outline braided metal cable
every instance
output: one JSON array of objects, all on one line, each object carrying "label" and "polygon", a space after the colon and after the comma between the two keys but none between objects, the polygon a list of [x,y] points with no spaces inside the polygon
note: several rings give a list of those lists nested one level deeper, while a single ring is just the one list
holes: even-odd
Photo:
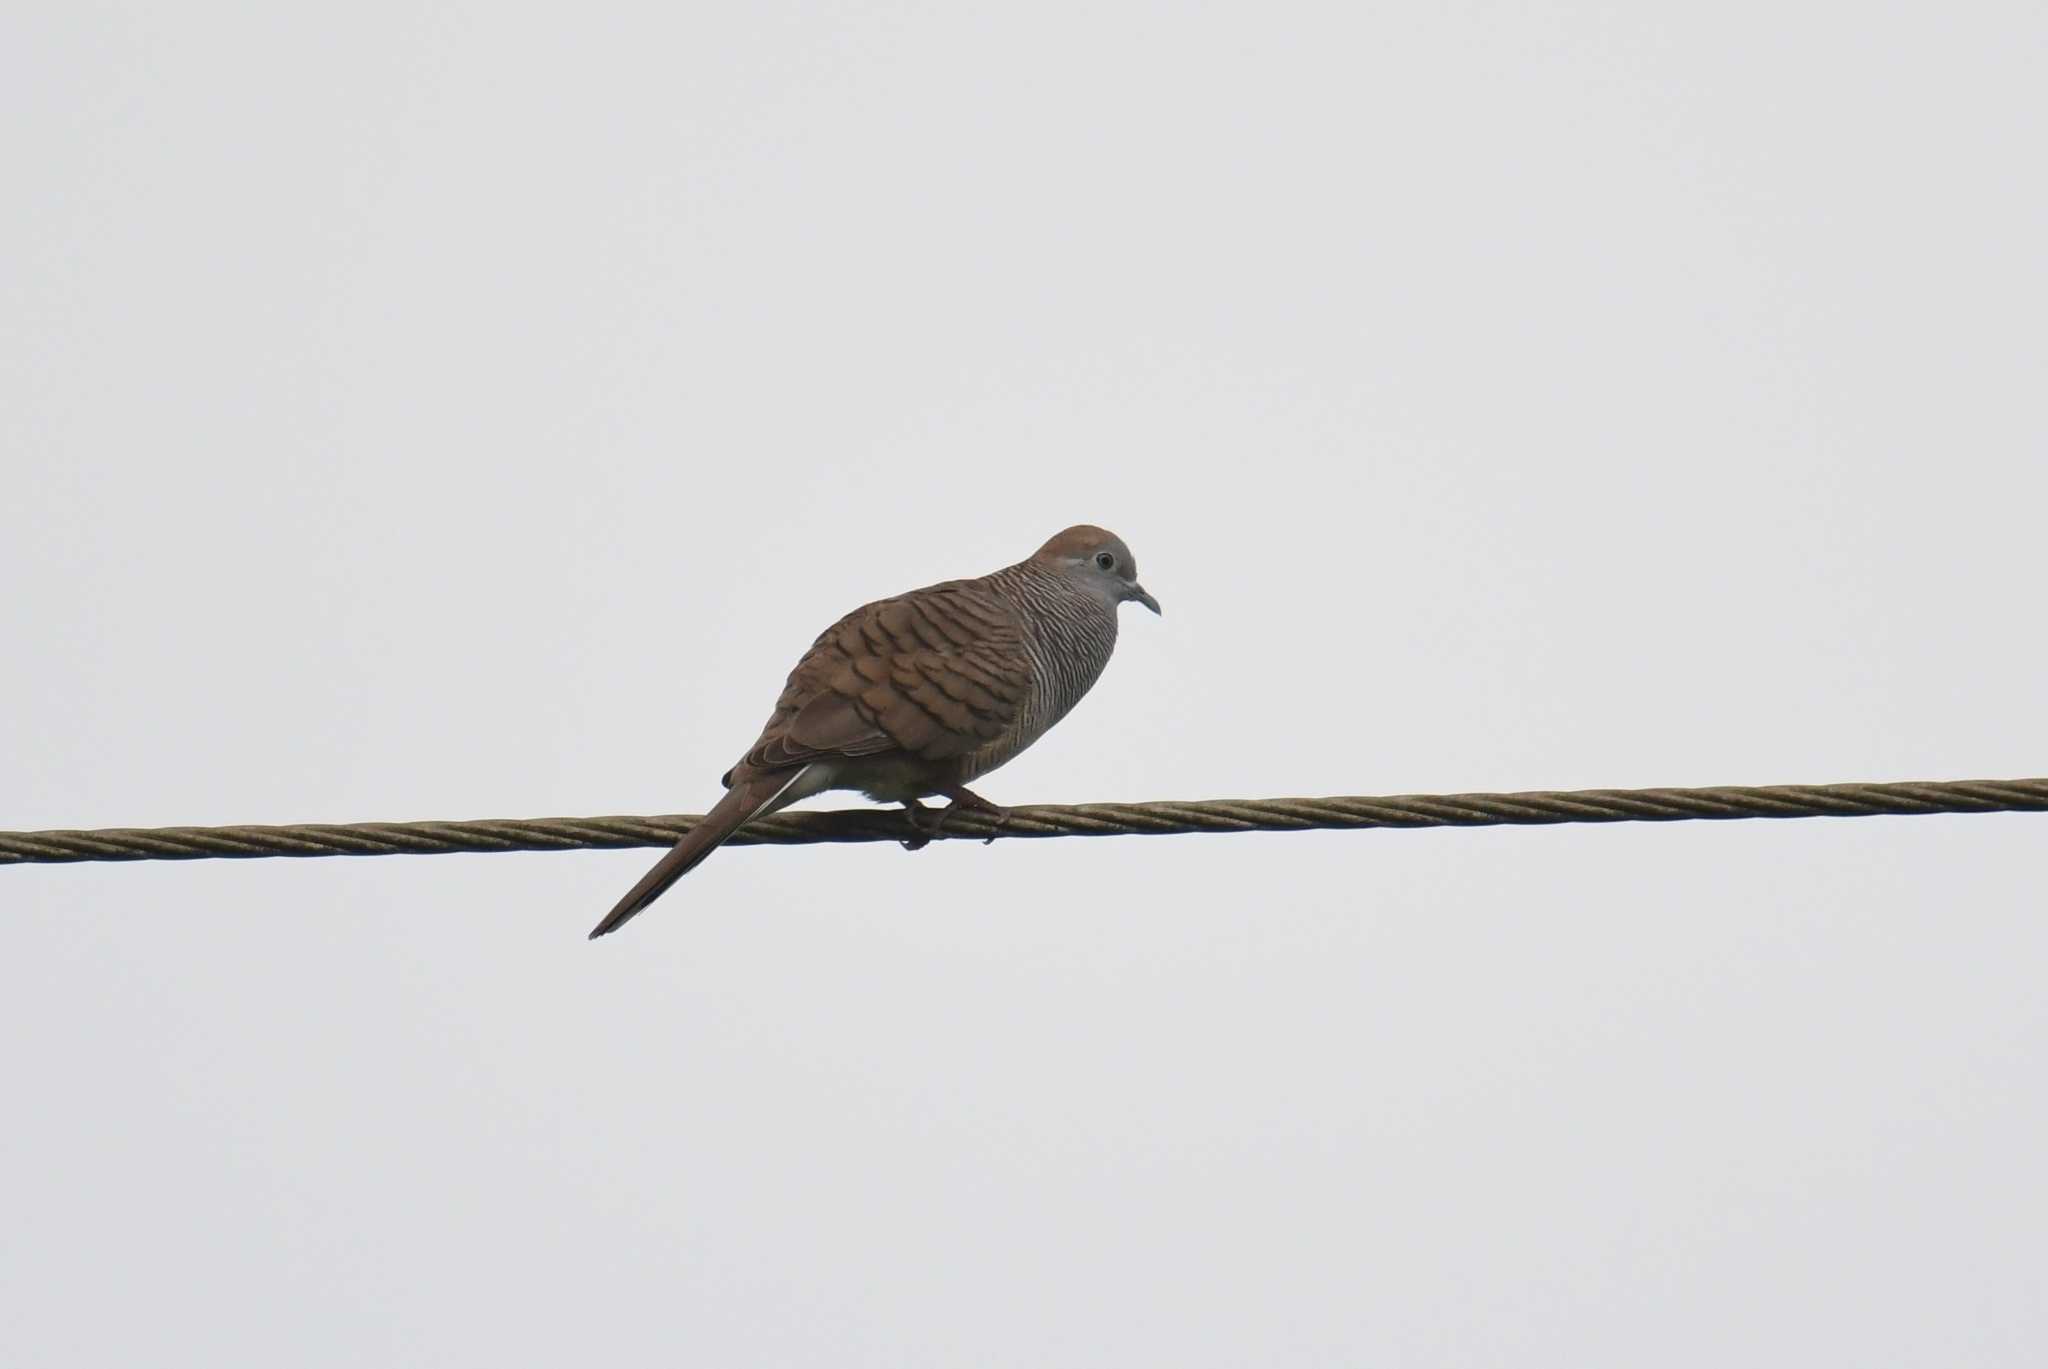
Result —
[{"label": "braided metal cable", "polygon": [[[1025,806],[1009,809],[1003,822],[965,809],[948,817],[943,838],[975,839],[1588,823],[2048,811],[2048,779],[2029,779],[1271,799]],[[699,820],[696,816],[617,817],[0,832],[0,864],[632,848],[670,845]],[[828,812],[784,812],[750,823],[731,839],[733,845],[902,841],[915,835],[901,809],[865,809]]]}]

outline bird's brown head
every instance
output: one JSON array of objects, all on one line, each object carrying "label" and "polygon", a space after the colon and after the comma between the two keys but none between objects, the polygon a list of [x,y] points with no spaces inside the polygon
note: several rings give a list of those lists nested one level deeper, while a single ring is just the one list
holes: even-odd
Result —
[{"label": "bird's brown head", "polygon": [[1079,525],[1066,529],[1046,542],[1031,559],[1055,570],[1102,597],[1112,607],[1126,600],[1139,602],[1159,615],[1162,611],[1157,600],[1138,583],[1135,559],[1122,539],[1104,529],[1090,525]]}]

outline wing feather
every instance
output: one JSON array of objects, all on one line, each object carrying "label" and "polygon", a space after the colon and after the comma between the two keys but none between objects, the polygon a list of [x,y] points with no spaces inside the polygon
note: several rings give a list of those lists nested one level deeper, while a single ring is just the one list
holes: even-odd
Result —
[{"label": "wing feather", "polygon": [[1027,693],[1031,666],[1015,611],[980,581],[954,581],[865,605],[823,632],[791,674],[776,709],[743,763],[754,768],[778,769],[833,757],[861,757],[900,753],[936,762],[962,756],[998,739],[1017,722]]}]

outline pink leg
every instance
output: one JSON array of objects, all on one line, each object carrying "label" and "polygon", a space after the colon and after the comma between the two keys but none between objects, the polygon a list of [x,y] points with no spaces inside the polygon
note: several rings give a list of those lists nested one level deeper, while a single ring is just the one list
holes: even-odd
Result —
[{"label": "pink leg", "polygon": [[[902,843],[907,850],[920,850],[943,831],[947,817],[958,808],[990,814],[999,828],[1008,820],[1007,810],[975,794],[963,786],[942,786],[937,792],[949,798],[949,805],[935,815],[928,827],[922,817],[930,811],[914,798],[904,803],[906,818],[918,835]],[[983,844],[989,844],[995,839],[991,835]]]},{"label": "pink leg", "polygon": [[[938,791],[950,799],[949,807],[940,814],[940,825],[953,810],[962,808],[991,815],[998,829],[1008,823],[1009,815],[1006,809],[983,798],[962,786],[945,786]],[[984,844],[991,844],[995,838],[991,836],[985,839]]]}]

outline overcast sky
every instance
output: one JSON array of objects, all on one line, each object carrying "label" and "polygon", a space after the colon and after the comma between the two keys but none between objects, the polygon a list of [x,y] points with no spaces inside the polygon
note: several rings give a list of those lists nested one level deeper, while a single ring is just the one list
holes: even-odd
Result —
[{"label": "overcast sky", "polygon": [[[1127,611],[1117,659],[1073,716],[978,789],[999,803],[2048,774],[2041,556],[2048,485],[2048,8],[1998,4],[664,5],[651,7],[30,3],[0,17],[0,829],[702,811],[815,632],[860,601],[1016,561],[1066,524],[1097,521],[1128,539],[1166,616]],[[2047,817],[1989,817],[725,850],[615,938],[582,939],[654,851],[0,869],[0,1344],[16,1365],[2040,1364],[2048,1360]]]}]

